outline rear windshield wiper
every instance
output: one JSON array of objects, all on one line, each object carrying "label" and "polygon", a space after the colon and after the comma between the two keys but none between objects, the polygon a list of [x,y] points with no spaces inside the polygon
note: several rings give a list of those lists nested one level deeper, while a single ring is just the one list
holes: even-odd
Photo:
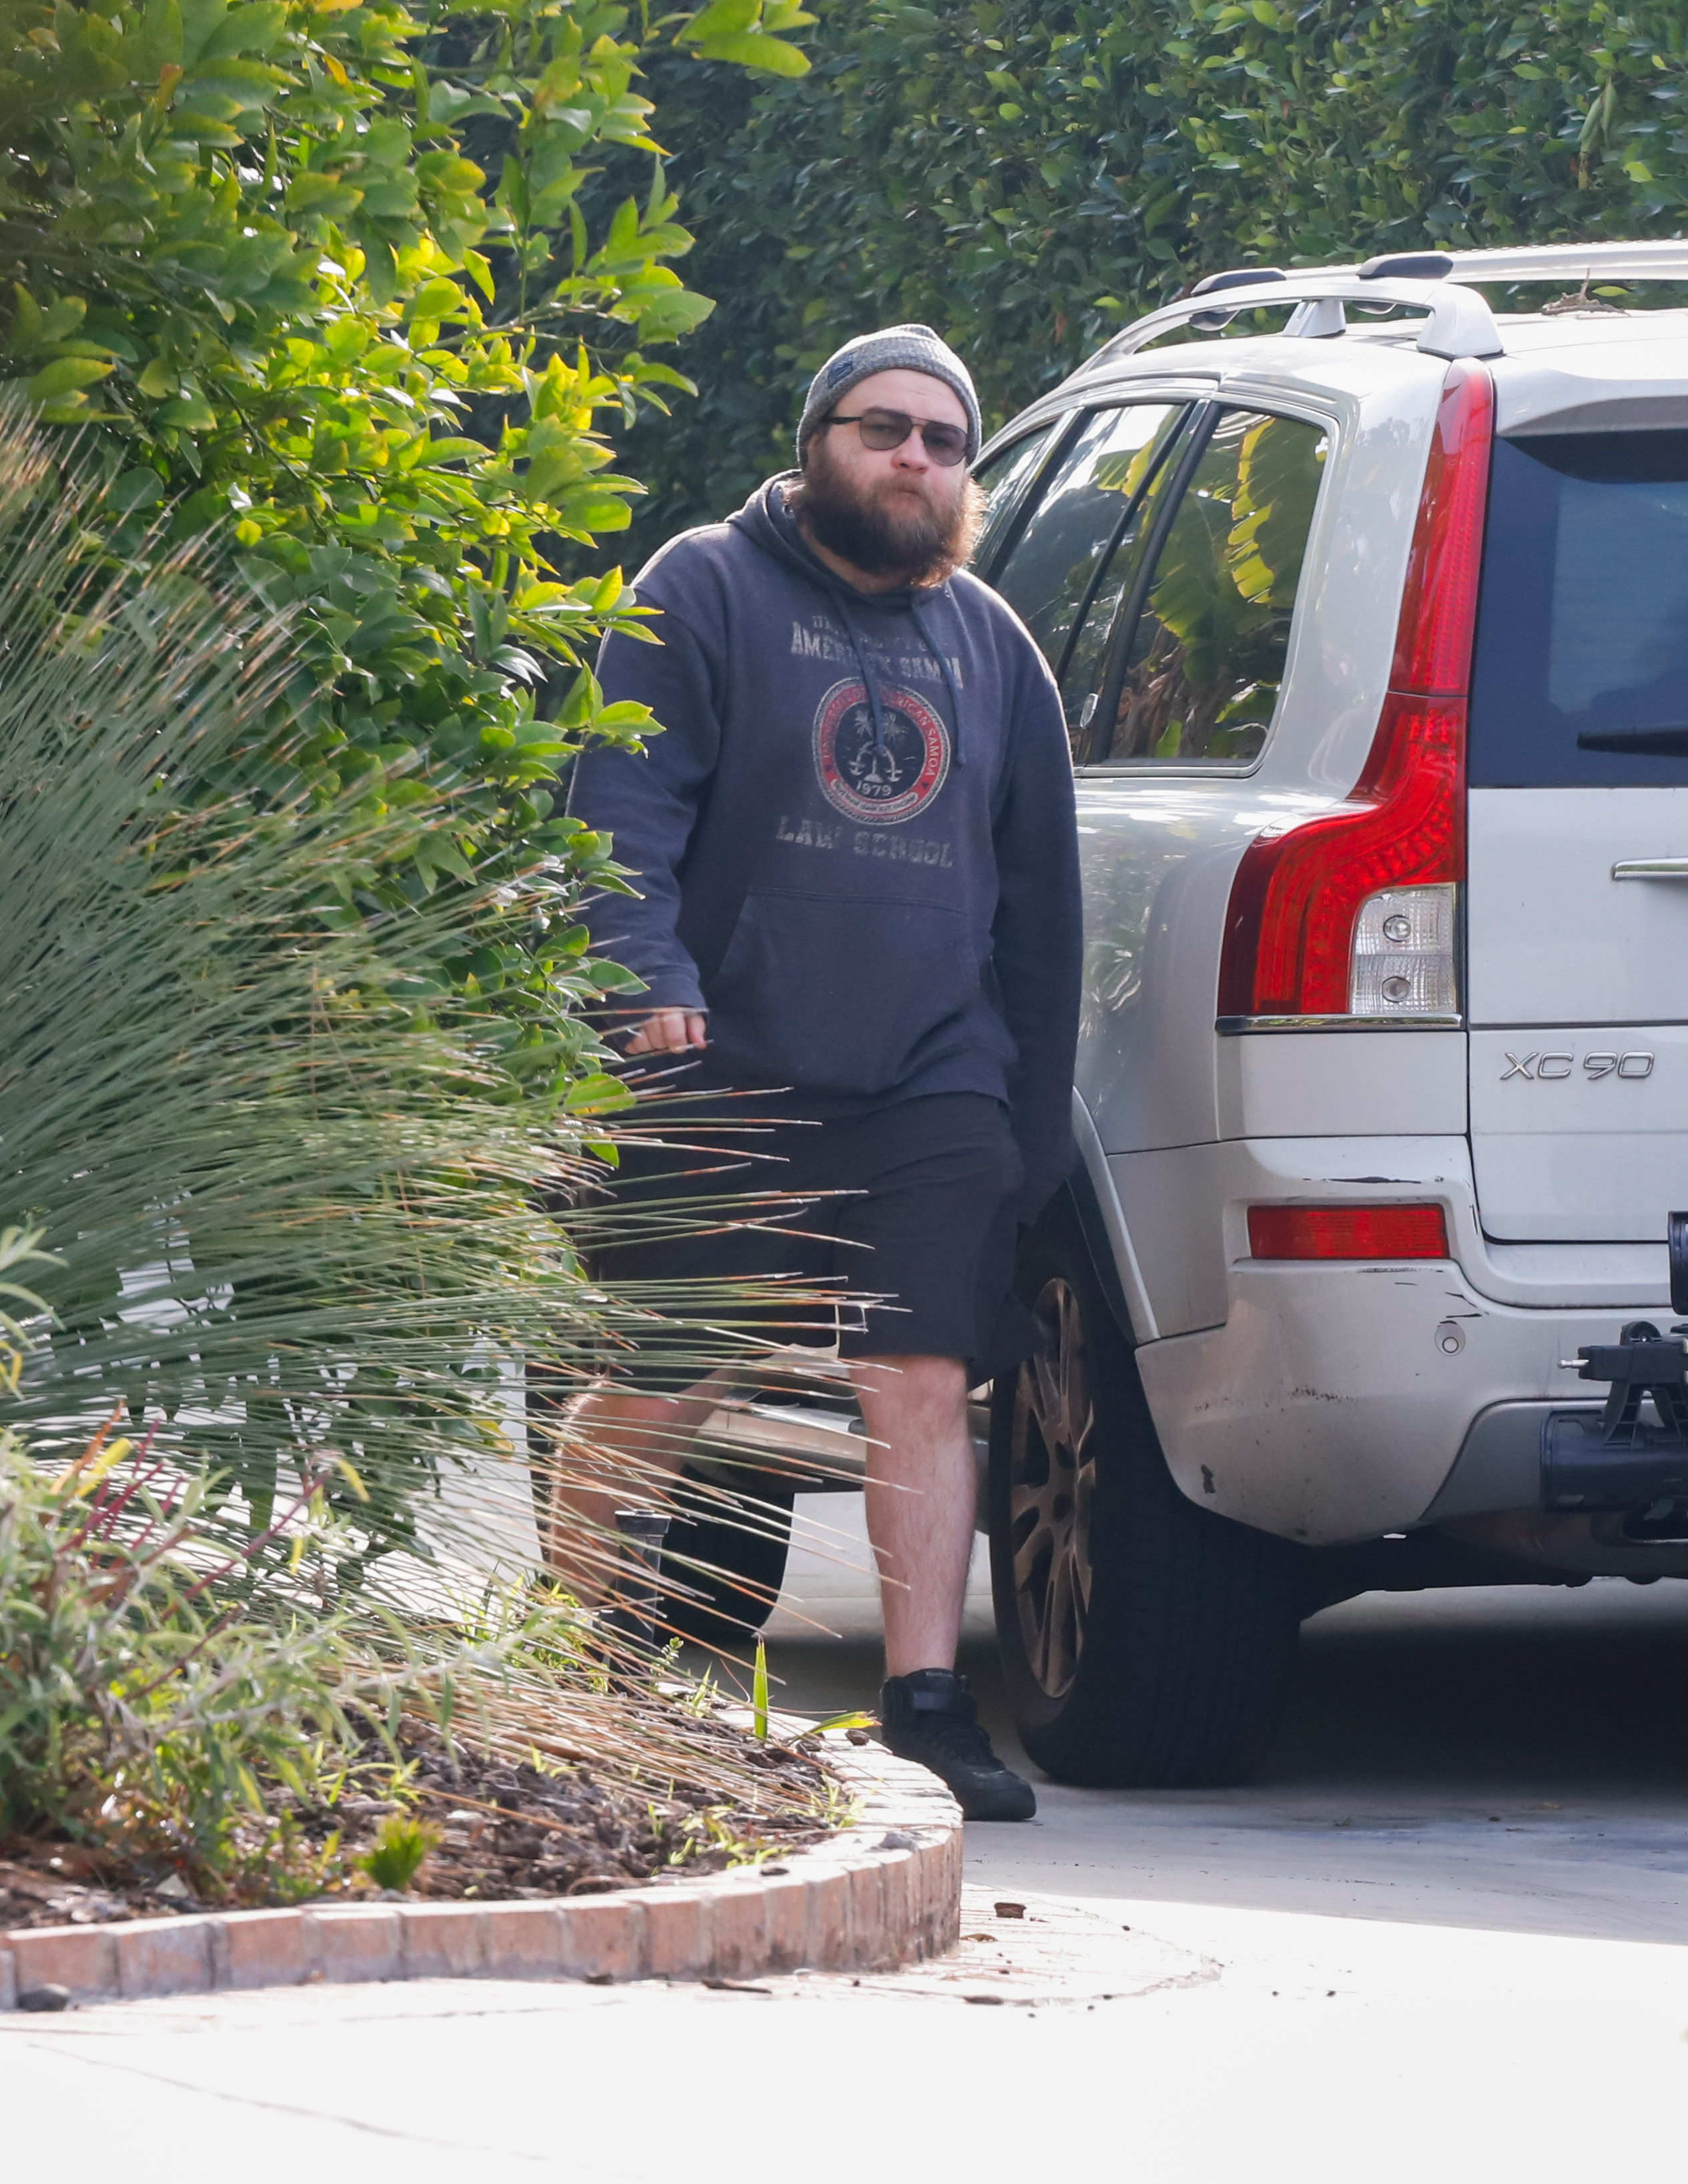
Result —
[{"label": "rear windshield wiper", "polygon": [[1635,755],[1652,755],[1688,757],[1688,725],[1683,725],[1578,734],[1577,748],[1586,750]]}]

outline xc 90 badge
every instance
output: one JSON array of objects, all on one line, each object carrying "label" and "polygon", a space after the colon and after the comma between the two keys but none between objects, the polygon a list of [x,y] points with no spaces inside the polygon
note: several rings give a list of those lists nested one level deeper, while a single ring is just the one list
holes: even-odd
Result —
[{"label": "xc 90 badge", "polygon": [[[1520,1057],[1507,1052],[1505,1056],[1507,1067],[1501,1071],[1501,1083],[1518,1077],[1531,1081],[1560,1081],[1570,1078],[1578,1070],[1578,1057],[1568,1052],[1533,1052]],[[1652,1073],[1655,1061],[1654,1053],[1637,1051],[1625,1053],[1591,1052],[1580,1057],[1580,1071],[1591,1081],[1610,1077],[1630,1080],[1646,1078]]]}]

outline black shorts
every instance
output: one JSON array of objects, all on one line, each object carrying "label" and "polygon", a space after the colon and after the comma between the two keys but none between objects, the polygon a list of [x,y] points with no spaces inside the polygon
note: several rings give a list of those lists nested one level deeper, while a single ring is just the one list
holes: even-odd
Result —
[{"label": "black shorts", "polygon": [[[1002,1103],[983,1094],[940,1094],[911,1099],[846,1119],[790,1120],[793,1101],[779,1095],[677,1101],[660,1114],[661,1145],[623,1145],[612,1211],[592,1269],[606,1288],[660,1312],[724,1326],[767,1341],[833,1347],[844,1358],[924,1355],[961,1357],[975,1381],[1001,1368],[1004,1340],[1014,1347],[1008,1302],[1017,1236],[1015,1201],[1023,1172]],[[648,1334],[608,1362],[613,1377],[646,1392],[677,1392],[707,1371],[696,1335],[654,1320]],[[727,1279],[784,1279],[803,1295],[775,1302],[766,1285],[751,1307],[712,1287]],[[666,1213],[672,1230],[618,1245],[609,1240],[623,1211],[632,1228],[658,1228]],[[792,1193],[801,1202],[755,1209],[708,1201]]]}]

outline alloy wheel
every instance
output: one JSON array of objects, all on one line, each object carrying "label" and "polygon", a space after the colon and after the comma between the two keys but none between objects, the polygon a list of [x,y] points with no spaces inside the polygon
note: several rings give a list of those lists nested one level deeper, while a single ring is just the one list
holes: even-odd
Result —
[{"label": "alloy wheel", "polygon": [[1063,1697],[1077,1677],[1092,1591],[1090,1531],[1095,1480],[1095,1438],[1081,1303],[1077,1291],[1062,1278],[1048,1280],[1033,1304],[1039,1346],[1020,1369],[1017,1383],[1009,1460],[1009,1524],[1016,1597],[1025,1658],[1038,1685],[1050,1699]]}]

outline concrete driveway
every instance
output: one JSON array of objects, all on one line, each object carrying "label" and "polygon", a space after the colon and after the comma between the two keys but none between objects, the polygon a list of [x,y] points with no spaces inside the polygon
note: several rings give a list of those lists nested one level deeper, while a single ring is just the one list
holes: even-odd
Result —
[{"label": "concrete driveway", "polygon": [[[1311,1623],[1290,1720],[1258,1784],[1223,1793],[1045,1791],[1034,1825],[972,1830],[963,1949],[945,1965],[864,1981],[799,1975],[754,1993],[451,1983],[233,1996],[0,2020],[0,2088],[13,2172],[173,2180],[199,2170],[260,2179],[348,2168],[361,2181],[565,2176],[593,2184],[727,2184],[765,2171],[819,2184],[1082,2173],[1177,2184],[1234,2176],[1532,2184],[1639,2163],[1680,2175],[1688,2097],[1688,1588],[1597,1583],[1582,1590],[1369,1598]],[[771,1652],[792,1703],[822,1708],[862,1699],[876,1679],[872,1606],[846,1501],[829,1499],[807,1513],[844,1528],[827,1553],[797,1556]],[[991,1710],[991,1653],[976,1596],[967,1663]]]},{"label": "concrete driveway", "polygon": [[[1416,1595],[1374,1594],[1327,1611],[1305,1625],[1296,1683],[1286,1723],[1259,1778],[1242,1790],[1128,1793],[1039,1786],[1040,1817],[1028,1828],[973,1831],[981,1879],[1207,1905],[1647,1942],[1688,1942],[1688,1582],[1645,1586],[1605,1579],[1574,1591],[1534,1586]],[[788,1703],[805,1712],[857,1704],[877,1688],[877,1611],[855,1499],[807,1496],[784,1601],[770,1625],[771,1659]],[[970,1582],[964,1661],[1000,1750],[1031,1772],[1001,1707],[982,1540]]]}]

